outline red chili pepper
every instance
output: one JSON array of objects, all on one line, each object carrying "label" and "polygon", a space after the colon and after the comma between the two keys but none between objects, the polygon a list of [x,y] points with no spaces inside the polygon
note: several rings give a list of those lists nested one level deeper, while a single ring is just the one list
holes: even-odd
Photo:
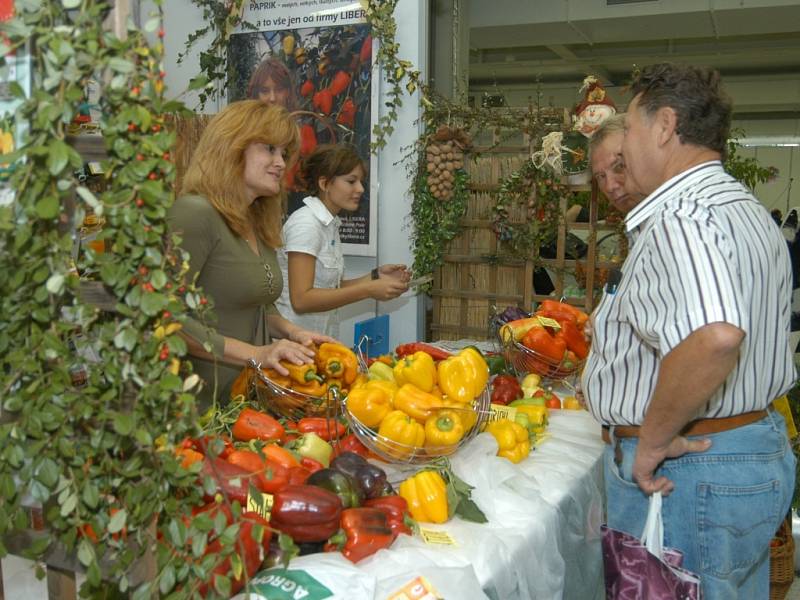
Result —
[{"label": "red chili pepper", "polygon": [[396,536],[388,525],[386,515],[381,509],[360,507],[347,509],[342,512],[341,521],[341,531],[330,538],[323,550],[328,551],[334,551],[341,550],[343,555],[351,561],[356,563],[381,549],[389,547]]},{"label": "red chili pepper", "polygon": [[337,123],[353,128],[354,127],[355,119],[356,107],[352,99],[348,97],[343,102],[336,120]]},{"label": "red chili pepper", "polygon": [[304,417],[298,422],[296,428],[301,434],[310,433],[314,433],[326,441],[331,441],[331,439],[339,439],[345,436],[346,432],[345,426],[334,419],[328,419],[324,417]]},{"label": "red chili pepper", "polygon": [[407,501],[402,496],[396,495],[391,495],[365,500],[364,506],[381,510],[387,517],[387,524],[396,536],[402,533],[412,535],[412,529],[414,522],[409,513]]},{"label": "red chili pepper", "polygon": [[372,52],[372,38],[369,34],[364,40],[361,47],[359,57],[362,64],[370,61]]},{"label": "red chili pepper", "polygon": [[366,446],[364,446],[355,434],[352,433],[340,439],[334,450],[335,455],[337,456],[345,452],[353,452],[365,458],[369,458],[370,452]]},{"label": "red chili pepper", "polygon": [[242,410],[232,428],[231,433],[236,440],[243,441],[249,441],[253,439],[259,439],[265,441],[280,441],[284,438],[285,430],[283,426],[274,418],[264,413],[248,408]]},{"label": "red chili pepper", "polygon": [[300,89],[300,95],[303,97],[307,97],[312,94],[315,90],[315,86],[312,80],[308,80],[304,82]]},{"label": "red chili pepper", "polygon": [[300,461],[301,467],[309,471],[310,475],[325,468],[323,464],[316,460],[310,457],[302,457]]},{"label": "red chili pepper", "polygon": [[422,351],[430,355],[436,361],[443,360],[450,357],[451,353],[426,343],[420,342],[414,342],[400,345],[395,349],[395,354],[400,358],[413,354],[418,351]]},{"label": "red chili pepper", "polygon": [[333,95],[330,89],[326,88],[314,94],[312,98],[312,105],[321,112],[326,115],[330,115],[333,105]]},{"label": "red chili pepper", "polygon": [[335,75],[329,87],[330,92],[335,96],[337,96],[346,90],[350,83],[352,78],[347,72],[340,70]]},{"label": "red chili pepper", "polygon": [[300,127],[300,137],[301,139],[299,152],[301,156],[308,156],[317,148],[317,137],[314,128],[309,124],[305,124]]},{"label": "red chili pepper", "polygon": [[272,526],[293,538],[296,542],[316,542],[326,540],[337,532],[342,511],[342,504],[340,498],[332,492],[315,486],[305,485],[289,485],[274,495],[270,521]]},{"label": "red chili pepper", "polygon": [[254,484],[260,491],[272,494],[289,484],[289,474],[288,469],[272,461],[265,460],[256,452],[249,450],[235,450],[228,456],[227,461],[232,464],[243,468],[251,474],[251,478]]},{"label": "red chili pepper", "polygon": [[521,387],[517,379],[510,375],[499,375],[492,381],[492,388],[491,403],[506,405],[524,395]]}]

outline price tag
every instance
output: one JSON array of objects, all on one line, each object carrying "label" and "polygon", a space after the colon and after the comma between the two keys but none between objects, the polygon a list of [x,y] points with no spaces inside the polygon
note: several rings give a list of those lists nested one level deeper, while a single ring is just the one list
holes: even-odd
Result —
[{"label": "price tag", "polygon": [[457,546],[457,544],[447,531],[439,530],[433,530],[420,527],[419,532],[424,542],[430,545],[442,545]]},{"label": "price tag", "polygon": [[444,600],[434,588],[430,582],[424,576],[418,576],[398,590],[388,596],[386,600]]},{"label": "price tag", "polygon": [[488,421],[495,421],[503,419],[514,421],[516,417],[517,408],[499,404],[490,404],[490,413],[488,416]]},{"label": "price tag", "polygon": [[247,499],[247,505],[246,510],[250,512],[255,512],[267,520],[269,519],[274,500],[273,496],[271,494],[256,492],[255,497],[249,491]]},{"label": "price tag", "polygon": [[540,316],[537,317],[539,321],[542,326],[547,327],[553,328],[559,330],[562,328],[558,321],[554,320],[555,319]]}]

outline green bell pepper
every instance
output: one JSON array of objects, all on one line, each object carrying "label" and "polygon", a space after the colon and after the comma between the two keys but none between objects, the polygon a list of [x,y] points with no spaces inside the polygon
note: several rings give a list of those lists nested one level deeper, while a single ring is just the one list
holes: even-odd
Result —
[{"label": "green bell pepper", "polygon": [[334,493],[341,499],[343,508],[353,508],[361,506],[365,498],[364,492],[355,479],[348,475],[339,471],[330,468],[326,468],[315,472],[307,479],[306,484],[311,485],[325,489]]}]

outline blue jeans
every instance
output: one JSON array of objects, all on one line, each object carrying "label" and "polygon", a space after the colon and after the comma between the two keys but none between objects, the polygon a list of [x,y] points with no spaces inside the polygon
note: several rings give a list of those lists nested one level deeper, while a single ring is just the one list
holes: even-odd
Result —
[{"label": "blue jeans", "polygon": [[[708,436],[712,441],[710,449],[703,453],[693,453],[665,461],[655,474],[667,477],[675,483],[674,491],[663,500],[664,545],[681,550],[684,556],[683,566],[701,576],[704,599],[765,599],[769,597],[769,543],[790,508],[795,476],[795,459],[787,438],[784,419],[772,409],[764,419],[742,427]],[[638,537],[642,535],[649,501],[631,477],[638,438],[616,439],[616,462],[614,442],[606,447],[604,467],[608,526]]]}]

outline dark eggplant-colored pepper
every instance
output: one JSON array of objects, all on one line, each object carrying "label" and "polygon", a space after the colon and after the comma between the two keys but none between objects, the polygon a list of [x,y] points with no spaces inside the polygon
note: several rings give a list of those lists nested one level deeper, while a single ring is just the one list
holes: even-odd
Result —
[{"label": "dark eggplant-colored pepper", "polygon": [[351,476],[359,484],[363,491],[366,498],[374,498],[384,495],[387,483],[386,474],[383,470],[367,461],[361,456],[352,452],[344,452],[331,461],[331,468]]},{"label": "dark eggplant-colored pepper", "polygon": [[325,468],[312,473],[306,481],[306,485],[313,485],[325,489],[334,493],[341,499],[343,508],[354,508],[360,506],[365,498],[364,493],[356,479],[348,474],[331,468]]}]

